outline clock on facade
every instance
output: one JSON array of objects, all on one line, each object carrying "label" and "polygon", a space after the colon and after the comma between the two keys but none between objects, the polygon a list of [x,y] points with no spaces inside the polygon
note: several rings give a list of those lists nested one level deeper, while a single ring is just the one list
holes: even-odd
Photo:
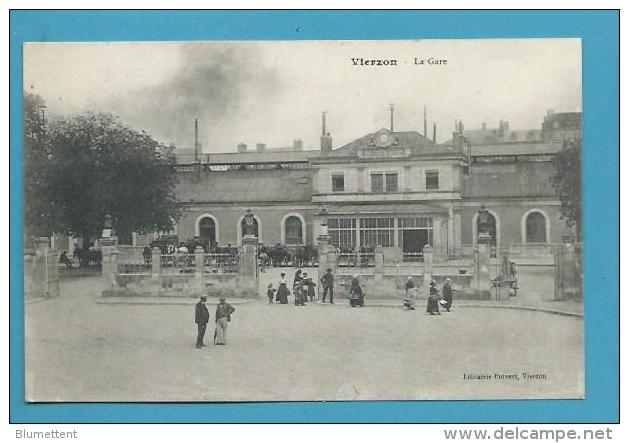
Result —
[{"label": "clock on facade", "polygon": [[384,131],[379,132],[375,137],[374,144],[378,147],[388,147],[392,145],[393,143],[393,136],[387,131],[382,130]]}]

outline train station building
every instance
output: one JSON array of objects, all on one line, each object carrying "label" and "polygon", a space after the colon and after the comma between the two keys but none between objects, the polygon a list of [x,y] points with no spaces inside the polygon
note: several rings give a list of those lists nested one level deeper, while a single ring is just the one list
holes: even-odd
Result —
[{"label": "train station building", "polygon": [[420,252],[425,244],[431,244],[436,257],[456,257],[472,249],[476,238],[479,210],[484,207],[490,215],[492,243],[497,247],[540,246],[557,243],[573,232],[560,217],[560,204],[551,182],[555,169],[552,158],[563,148],[564,141],[581,137],[581,114],[548,112],[537,129],[513,130],[506,121],[500,121],[497,126],[466,130],[462,122],[456,122],[451,139],[437,144],[434,129],[431,137],[424,131],[379,128],[343,146],[334,147],[333,136],[326,131],[324,114],[319,147],[305,149],[301,140],[295,140],[290,148],[268,148],[263,143],[252,147],[240,144],[230,153],[209,153],[183,151],[177,156],[179,180],[177,194],[184,211],[174,230],[180,239],[199,238],[205,243],[223,246],[240,244],[243,232],[245,210],[253,211],[259,242],[270,246],[278,244],[292,246],[316,245],[324,212],[332,243],[342,249],[370,248],[376,245],[398,248],[405,252]]}]

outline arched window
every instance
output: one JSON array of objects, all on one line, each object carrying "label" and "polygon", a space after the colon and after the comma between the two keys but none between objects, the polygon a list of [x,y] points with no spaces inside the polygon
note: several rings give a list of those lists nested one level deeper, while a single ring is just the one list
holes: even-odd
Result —
[{"label": "arched window", "polygon": [[[257,219],[255,217],[253,220],[253,234],[254,236],[259,238],[258,223]],[[243,216],[241,223],[241,231],[243,237],[247,231],[246,230],[246,220]]]},{"label": "arched window", "polygon": [[205,243],[213,244],[216,240],[216,228],[215,223],[213,219],[209,217],[205,217],[199,220],[199,236],[201,240]]},{"label": "arched window", "polygon": [[[496,228],[497,224],[495,216],[491,212],[487,212],[487,227],[485,228],[488,232],[491,238],[491,246],[497,246],[497,230]],[[476,222],[476,233],[480,233],[483,228],[480,226],[482,222],[481,217],[477,217]]]},{"label": "arched window", "polygon": [[285,221],[285,227],[284,225],[285,233],[285,244],[302,244],[302,228],[303,230],[302,221],[296,216],[289,216]]},{"label": "arched window", "polygon": [[532,212],[527,215],[526,220],[526,243],[546,243],[547,241],[546,218],[542,213],[538,212]]}]

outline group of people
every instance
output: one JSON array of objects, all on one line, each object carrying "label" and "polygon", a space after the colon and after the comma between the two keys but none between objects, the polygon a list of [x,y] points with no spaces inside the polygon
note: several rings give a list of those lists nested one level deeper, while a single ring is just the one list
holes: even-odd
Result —
[{"label": "group of people", "polygon": [[[427,302],[427,307],[426,312],[431,315],[441,315],[440,307],[449,312],[451,311],[453,299],[453,290],[451,286],[451,279],[448,277],[442,287],[441,294],[439,292],[437,285],[434,281],[430,281]],[[415,305],[417,296],[417,292],[413,280],[412,276],[409,276],[405,285],[405,298],[403,304],[406,309],[411,310],[415,310]]]},{"label": "group of people", "polygon": [[[296,306],[304,306],[308,301],[313,302],[316,296],[315,287],[317,286],[313,279],[305,272],[302,273],[301,269],[297,269],[293,281],[294,302]],[[267,295],[270,305],[274,300],[282,304],[287,304],[290,293],[285,273],[281,273],[277,289],[274,288],[271,282],[267,288]],[[332,293],[330,293],[330,301],[332,302]],[[330,268],[329,272],[331,276]],[[325,303],[325,295],[324,300]]]},{"label": "group of people", "polygon": [[[228,323],[231,321],[231,315],[235,312],[235,308],[227,302],[225,297],[221,296],[215,312],[215,330],[213,340],[214,345],[226,345],[226,335]],[[199,349],[206,346],[204,343],[204,338],[210,315],[206,305],[207,300],[207,296],[203,295],[195,307],[195,322],[198,328],[196,344],[196,348]]]},{"label": "group of people", "polygon": [[[431,315],[441,315],[440,309],[451,312],[453,300],[453,291],[450,278],[447,278],[439,292],[436,282],[430,280],[426,312]],[[236,308],[226,302],[225,296],[221,296],[215,312],[215,329],[213,341],[215,345],[225,345],[227,327]],[[295,272],[293,283],[293,289],[296,306],[305,306],[307,301],[313,302],[315,298],[315,284],[313,279],[300,269]],[[206,346],[203,341],[210,315],[206,306],[207,298],[204,294],[195,307],[195,321],[198,327],[196,347],[201,348]],[[278,289],[274,288],[272,283],[268,285],[267,292],[269,305],[275,301],[281,304],[288,304],[288,297],[290,293],[285,273],[281,273]],[[350,284],[348,295],[350,307],[361,307],[365,306],[364,293],[357,275],[353,275]],[[325,274],[320,280],[323,290],[322,303],[326,303],[326,299],[329,294],[329,302],[334,305],[334,276],[331,269],[327,269]],[[415,310],[417,291],[412,276],[408,276],[405,286],[405,294],[403,305],[407,310]]]}]

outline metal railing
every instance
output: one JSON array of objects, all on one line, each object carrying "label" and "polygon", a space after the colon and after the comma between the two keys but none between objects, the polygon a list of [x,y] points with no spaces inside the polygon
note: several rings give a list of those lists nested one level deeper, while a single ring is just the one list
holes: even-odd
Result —
[{"label": "metal railing", "polygon": [[173,254],[160,254],[160,272],[166,274],[195,273],[195,259],[194,254],[187,254],[175,253]]},{"label": "metal railing", "polygon": [[203,254],[203,268],[205,273],[238,273],[240,269],[239,254],[219,253],[213,254]]},{"label": "metal railing", "polygon": [[144,246],[119,245],[116,247],[118,251],[117,259],[123,261],[131,263],[136,262],[142,262],[144,259],[143,252],[144,254]]},{"label": "metal railing", "polygon": [[147,264],[142,261],[136,261],[134,262],[129,262],[121,263],[117,264],[117,274],[151,274],[151,265]]},{"label": "metal railing", "polygon": [[375,252],[338,252],[337,255],[337,266],[342,267],[359,267],[363,268],[375,266]]},{"label": "metal railing", "polygon": [[403,258],[403,262],[423,262],[424,258],[424,256],[423,252],[403,252],[402,256]]}]

